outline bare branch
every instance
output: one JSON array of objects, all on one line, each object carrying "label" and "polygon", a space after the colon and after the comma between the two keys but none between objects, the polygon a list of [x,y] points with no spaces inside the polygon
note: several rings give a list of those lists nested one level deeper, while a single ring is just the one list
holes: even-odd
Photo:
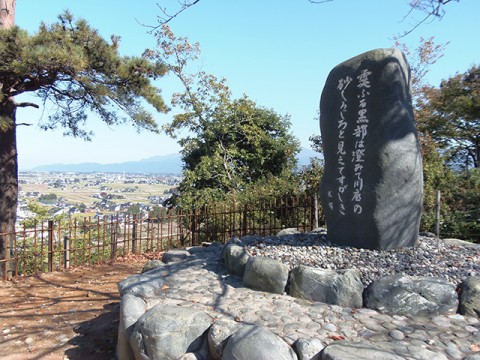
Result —
[{"label": "bare branch", "polygon": [[[425,17],[409,30],[406,31],[398,37],[404,37],[411,33],[415,30],[422,24],[428,20],[432,15],[433,14],[427,14]],[[411,11],[411,9],[409,13],[410,15]],[[405,16],[404,20],[406,18]]]},{"label": "bare branch", "polygon": [[445,5],[453,1],[460,1],[458,0],[412,0],[409,5],[414,9],[419,10],[425,12],[430,16],[441,18],[444,16],[445,12],[443,8]]},{"label": "bare branch", "polygon": [[407,15],[401,20],[403,21],[412,14],[413,10],[417,10],[426,13],[426,16],[422,19],[414,26],[409,30],[404,32],[400,37],[403,37],[411,33],[421,25],[431,18],[431,22],[436,18],[441,20],[445,14],[444,6],[453,1],[459,2],[459,0],[411,0],[410,3],[411,8]]},{"label": "bare branch", "polygon": [[156,25],[147,25],[142,23],[137,20],[140,25],[150,28],[152,32],[153,31],[159,29],[163,25],[168,23],[175,18],[180,14],[192,6],[198,3],[201,0],[177,0],[178,4],[180,5],[180,9],[173,13],[168,12],[166,7],[162,7],[159,3],[156,3],[157,7],[159,8],[163,15],[164,16],[157,16],[158,24]]},{"label": "bare branch", "polygon": [[177,12],[172,15],[167,14],[166,9],[167,8],[162,8],[157,2],[157,5],[162,11],[165,17],[166,18],[160,18],[159,16],[159,25],[163,25],[166,24],[176,17],[181,13],[186,10],[190,7],[198,3],[201,0],[196,0],[192,1],[182,0],[183,1],[178,1],[180,8]]},{"label": "bare branch", "polygon": [[28,123],[18,123],[16,124],[17,128],[19,126],[31,126],[34,124]]},{"label": "bare branch", "polygon": [[[413,12],[413,10],[421,11],[427,14],[423,19],[416,23],[410,30],[406,31],[398,37],[403,37],[409,34],[419,27],[419,26],[424,23],[431,18],[432,22],[434,18],[442,19],[446,12],[445,13],[444,7],[449,3],[454,1],[459,3],[459,0],[411,0],[409,4],[411,8],[401,21],[402,22],[410,16]],[[330,2],[334,0],[307,0],[313,4],[320,4]]]}]

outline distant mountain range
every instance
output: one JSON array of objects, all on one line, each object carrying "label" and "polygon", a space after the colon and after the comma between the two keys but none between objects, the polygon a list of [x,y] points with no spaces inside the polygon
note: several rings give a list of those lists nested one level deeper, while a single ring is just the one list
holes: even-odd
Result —
[{"label": "distant mountain range", "polygon": [[[137,161],[131,161],[120,163],[105,164],[93,163],[67,164],[59,164],[41,165],[30,169],[29,171],[40,172],[78,172],[93,173],[97,172],[114,173],[140,173],[163,174],[181,174],[182,170],[182,164],[181,155],[177,153],[161,156],[157,156]],[[313,150],[302,148],[297,157],[300,166],[308,164],[311,158],[320,156]]]}]

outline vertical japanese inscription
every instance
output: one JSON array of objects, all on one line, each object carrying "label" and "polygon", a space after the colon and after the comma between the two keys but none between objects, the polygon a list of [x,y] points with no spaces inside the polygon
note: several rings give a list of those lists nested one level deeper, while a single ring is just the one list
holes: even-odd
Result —
[{"label": "vertical japanese inscription", "polygon": [[[338,214],[345,217],[347,211],[353,211],[353,213],[358,215],[363,212],[362,197],[362,191],[364,186],[363,179],[363,173],[365,158],[365,140],[368,134],[368,97],[370,94],[369,90],[371,86],[369,76],[373,73],[367,69],[362,69],[355,80],[349,76],[339,79],[336,89],[339,93],[341,101],[338,111],[336,162],[337,160],[336,194],[328,191],[328,205],[330,210],[334,211],[335,203],[338,203]],[[355,92],[357,99],[354,104],[348,102],[353,100],[345,94],[347,87],[356,86],[357,90]],[[353,178],[346,177],[347,171],[347,167],[352,167],[353,171]],[[349,128],[349,118],[348,114],[355,111],[354,120]],[[348,154],[346,148],[348,142],[353,142],[353,150]]]},{"label": "vertical japanese inscription", "polygon": [[[345,91],[352,82],[352,77],[347,76],[338,81],[337,89],[340,93],[341,99],[341,105],[339,111],[339,116],[337,126],[338,131],[337,160],[338,167],[337,168],[337,176],[336,180],[337,186],[337,193],[336,195],[338,199],[339,209],[338,208],[339,214],[344,215],[346,214],[345,201],[345,194],[348,184],[346,183],[345,168],[347,160],[346,157],[347,153],[345,149],[345,135],[348,124],[347,119],[348,103],[345,95]],[[334,209],[333,194],[329,192],[329,206],[332,211]]]},{"label": "vertical japanese inscription", "polygon": [[364,184],[363,179],[363,173],[365,158],[365,139],[368,133],[368,125],[369,121],[368,116],[367,101],[370,94],[368,90],[371,86],[369,79],[369,77],[372,73],[367,69],[363,69],[357,77],[358,82],[357,87],[360,93],[357,95],[358,101],[358,109],[355,127],[353,134],[355,141],[352,153],[353,170],[354,174],[353,183],[353,194],[352,198],[353,206],[353,212],[356,214],[361,214],[363,210],[362,203],[362,192]]}]

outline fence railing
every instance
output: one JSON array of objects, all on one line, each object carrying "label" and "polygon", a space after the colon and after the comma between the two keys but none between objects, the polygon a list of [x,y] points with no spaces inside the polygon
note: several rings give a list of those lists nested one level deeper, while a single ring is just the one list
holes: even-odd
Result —
[{"label": "fence railing", "polygon": [[0,239],[4,244],[5,253],[0,262],[0,266],[5,279],[17,275],[28,275],[62,270],[80,266],[104,263],[123,255],[159,252],[170,249],[198,245],[204,242],[219,242],[224,243],[232,237],[257,234],[264,236],[274,234],[282,229],[294,227],[302,231],[308,231],[323,223],[323,214],[314,197],[303,197],[259,202],[256,206],[214,206],[185,211],[176,210],[160,215],[142,213],[133,215],[117,214],[98,219],[86,218],[81,219],[73,218],[67,221],[47,221],[30,228],[24,227],[13,232],[7,232],[5,228],[0,235]]}]

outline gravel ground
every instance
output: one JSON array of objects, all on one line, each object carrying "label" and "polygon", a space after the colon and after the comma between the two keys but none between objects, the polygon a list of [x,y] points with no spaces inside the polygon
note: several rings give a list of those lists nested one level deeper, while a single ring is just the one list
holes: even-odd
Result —
[{"label": "gravel ground", "polygon": [[420,236],[417,246],[408,248],[386,251],[369,250],[335,246],[328,242],[325,232],[309,233],[267,237],[257,237],[251,236],[243,238],[242,241],[247,244],[247,249],[250,254],[256,256],[264,256],[280,260],[292,268],[300,264],[313,267],[333,270],[350,269],[355,269],[360,272],[363,283],[367,285],[374,280],[384,276],[399,273],[415,276],[432,276],[447,279],[450,283],[457,285],[468,276],[480,275],[480,246],[476,248],[456,245],[449,245],[444,241],[434,237],[426,236]]}]

